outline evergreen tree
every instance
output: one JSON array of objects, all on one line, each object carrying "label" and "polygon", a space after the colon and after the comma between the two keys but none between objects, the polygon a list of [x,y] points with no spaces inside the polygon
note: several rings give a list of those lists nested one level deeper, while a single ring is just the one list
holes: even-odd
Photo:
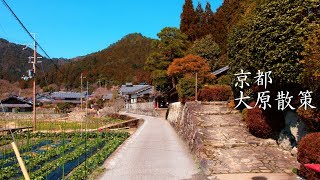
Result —
[{"label": "evergreen tree", "polygon": [[155,40],[153,44],[155,51],[148,57],[144,69],[152,73],[152,83],[158,91],[162,92],[164,95],[170,91],[174,87],[172,79],[167,75],[167,70],[169,66],[175,58],[179,58],[183,57],[186,50],[187,50],[188,46],[187,36],[180,31],[179,29],[166,27],[167,28],[162,29],[160,33],[158,33],[159,40]]},{"label": "evergreen tree", "polygon": [[181,18],[180,27],[181,32],[184,33],[190,38],[192,33],[192,29],[191,27],[194,23],[195,12],[194,9],[192,0],[185,0],[185,4],[183,6],[183,10],[181,14]]},{"label": "evergreen tree", "polygon": [[221,66],[221,62],[219,60],[220,55],[221,51],[218,44],[216,42],[215,43],[211,34],[209,34],[202,38],[195,41],[189,50],[189,53],[200,56],[201,57],[205,59],[206,59],[212,70],[216,70],[217,69]]},{"label": "evergreen tree", "polygon": [[204,32],[203,31],[203,23],[202,25],[203,21],[204,11],[202,7],[200,2],[199,1],[195,11],[195,14],[193,23],[191,27],[192,33],[191,40],[193,40],[193,41],[203,36]]},{"label": "evergreen tree", "polygon": [[206,35],[210,33],[210,28],[213,23],[213,19],[214,15],[211,9],[211,6],[209,2],[207,2],[206,5],[202,20],[202,23],[203,35]]},{"label": "evergreen tree", "polygon": [[301,61],[303,58],[304,44],[308,34],[310,23],[315,18],[311,15],[308,15],[308,7],[315,7],[319,1],[306,1],[302,0],[288,1],[279,1],[273,0],[271,1],[266,1],[256,9],[254,14],[243,24],[234,30],[229,40],[229,47],[228,56],[231,64],[231,73],[237,72],[242,69],[253,72],[257,72],[258,70],[267,71],[272,71],[273,84],[277,84],[278,87],[289,87],[299,82],[299,76],[303,70],[302,68]]}]

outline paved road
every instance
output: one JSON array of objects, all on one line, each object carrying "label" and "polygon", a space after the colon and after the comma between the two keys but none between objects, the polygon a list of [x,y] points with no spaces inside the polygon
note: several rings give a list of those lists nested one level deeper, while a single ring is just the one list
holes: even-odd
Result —
[{"label": "paved road", "polygon": [[163,180],[197,179],[203,179],[199,174],[200,172],[192,158],[186,146],[178,136],[168,122],[161,118],[129,114],[131,116],[145,119],[144,123],[120,148],[113,156],[109,158],[105,164],[107,170],[101,177],[101,179],[122,180],[155,180],[159,179]]}]

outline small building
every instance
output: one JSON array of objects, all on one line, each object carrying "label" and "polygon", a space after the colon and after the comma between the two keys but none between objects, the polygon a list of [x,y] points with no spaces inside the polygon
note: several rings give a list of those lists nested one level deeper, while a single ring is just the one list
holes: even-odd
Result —
[{"label": "small building", "polygon": [[33,103],[29,101],[28,101],[23,98],[16,96],[11,96],[3,100],[1,100],[0,108],[0,112],[32,112],[33,108]]},{"label": "small building", "polygon": [[213,72],[211,73],[213,74],[217,77],[220,76],[225,75],[229,69],[229,66],[225,66],[221,68],[217,70],[216,70]]},{"label": "small building", "polygon": [[131,83],[126,83],[126,85],[122,85],[119,91],[120,95],[124,97],[125,97],[126,101],[131,103],[144,102],[149,102],[154,100],[153,93],[154,95],[154,87],[150,85],[140,84],[142,85],[134,85]]},{"label": "small building", "polygon": [[113,98],[113,94],[112,93],[108,93],[102,96],[103,101],[104,100],[111,100]]},{"label": "small building", "polygon": [[81,93],[75,92],[65,92],[59,91],[61,92],[53,92],[51,95],[52,100],[53,98],[54,103],[66,103],[77,104],[81,104],[81,97],[84,100],[86,96],[86,92]]},{"label": "small building", "polygon": [[48,104],[52,104],[54,101],[53,97],[52,99],[50,95],[43,94],[39,94],[38,96],[37,94],[36,101],[37,103]]}]

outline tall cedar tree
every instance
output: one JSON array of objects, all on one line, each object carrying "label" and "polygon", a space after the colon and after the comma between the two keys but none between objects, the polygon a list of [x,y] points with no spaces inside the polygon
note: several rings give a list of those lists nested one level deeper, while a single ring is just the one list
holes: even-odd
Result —
[{"label": "tall cedar tree", "polygon": [[193,34],[192,35],[191,40],[194,40],[193,41],[203,36],[204,32],[203,31],[203,20],[202,20],[204,17],[204,11],[202,7],[200,2],[198,2],[198,4],[196,8],[195,13],[194,21],[191,27],[192,27],[191,29],[193,30]]},{"label": "tall cedar tree", "polygon": [[181,16],[180,28],[181,32],[186,34],[189,38],[191,37],[193,33],[192,30],[192,26],[194,23],[195,12],[194,9],[192,0],[185,0],[185,4],[183,6],[183,10]]},{"label": "tall cedar tree", "polygon": [[213,25],[213,15],[214,15],[211,9],[211,6],[209,2],[207,2],[206,5],[205,10],[203,14],[202,22],[202,26],[203,36],[209,34],[210,34],[210,28],[212,23]]}]

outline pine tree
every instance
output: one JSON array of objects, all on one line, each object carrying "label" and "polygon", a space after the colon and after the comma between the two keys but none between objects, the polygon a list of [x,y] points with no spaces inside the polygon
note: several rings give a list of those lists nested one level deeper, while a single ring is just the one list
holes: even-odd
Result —
[{"label": "pine tree", "polygon": [[185,0],[185,4],[183,6],[183,10],[181,14],[181,18],[180,27],[181,32],[184,33],[190,37],[191,33],[192,35],[191,28],[191,27],[194,22],[195,13],[192,0]]}]

